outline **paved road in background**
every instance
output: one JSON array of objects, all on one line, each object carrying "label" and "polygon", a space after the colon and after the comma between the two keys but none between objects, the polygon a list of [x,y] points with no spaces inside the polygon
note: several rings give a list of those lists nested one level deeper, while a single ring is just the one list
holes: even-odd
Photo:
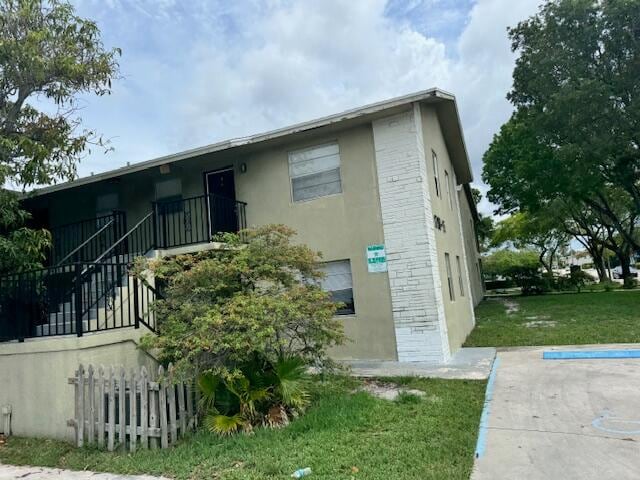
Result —
[{"label": "paved road in background", "polygon": [[566,347],[523,349],[498,352],[492,399],[489,407],[488,426],[482,456],[476,459],[472,480],[537,479],[623,480],[640,478],[640,359],[542,360],[543,351],[574,350],[639,349],[640,345],[599,345],[595,347]]}]

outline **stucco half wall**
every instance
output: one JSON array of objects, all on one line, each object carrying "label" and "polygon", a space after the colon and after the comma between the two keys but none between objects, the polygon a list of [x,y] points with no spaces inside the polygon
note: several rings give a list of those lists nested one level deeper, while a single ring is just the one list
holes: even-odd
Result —
[{"label": "stucco half wall", "polygon": [[155,359],[138,348],[139,339],[146,329],[127,328],[117,330],[86,335],[82,337],[70,336],[32,339],[21,343],[3,343],[0,352],[0,407],[10,405],[12,410],[11,433],[15,435],[70,440],[74,439],[74,429],[66,424],[74,415],[74,387],[67,382],[80,365],[124,366],[127,370],[144,365],[151,371],[158,367]]}]

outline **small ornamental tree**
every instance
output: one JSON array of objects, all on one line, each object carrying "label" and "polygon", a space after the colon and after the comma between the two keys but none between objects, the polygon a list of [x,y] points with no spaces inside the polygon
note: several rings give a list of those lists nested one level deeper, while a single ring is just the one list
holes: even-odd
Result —
[{"label": "small ornamental tree", "polygon": [[208,370],[232,370],[257,355],[271,361],[286,357],[299,357],[309,364],[317,364],[326,360],[328,347],[344,343],[345,339],[341,323],[334,317],[337,307],[328,293],[321,289],[318,282],[324,274],[318,269],[320,254],[303,245],[292,244],[291,239],[295,232],[284,225],[270,225],[236,234],[224,234],[224,249],[143,262],[136,267],[139,271],[149,269],[158,283],[164,285],[161,299],[155,302],[154,308],[158,324],[158,334],[145,339],[145,346],[159,349],[164,360],[171,361],[186,371],[197,373]]},{"label": "small ornamental tree", "polygon": [[292,416],[299,414],[308,403],[304,380],[307,366],[325,363],[328,347],[343,343],[345,339],[341,323],[334,316],[338,306],[318,284],[323,275],[318,268],[320,254],[303,245],[295,245],[291,241],[294,231],[282,225],[271,225],[235,234],[225,234],[222,239],[224,248],[158,260],[141,260],[136,268],[143,279],[150,269],[158,286],[162,286],[162,298],[154,302],[159,334],[145,337],[143,347],[159,349],[162,361],[171,362],[184,374],[197,376],[202,399],[201,410],[205,417],[204,424],[213,432],[224,435],[240,431],[249,431],[256,425],[276,426],[286,424]]}]

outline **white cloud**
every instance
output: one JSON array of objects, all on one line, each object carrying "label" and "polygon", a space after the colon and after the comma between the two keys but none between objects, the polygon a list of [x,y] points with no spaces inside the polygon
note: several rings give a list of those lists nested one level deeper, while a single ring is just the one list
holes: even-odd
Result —
[{"label": "white cloud", "polygon": [[[199,0],[189,2],[140,0],[87,0],[77,3],[81,14],[97,19],[107,43],[123,47],[122,68],[125,78],[117,82],[114,95],[106,99],[88,99],[85,122],[112,137],[116,152],[107,157],[93,156],[81,166],[81,172],[98,171],[230,137],[246,135],[437,85],[457,96],[469,151],[478,183],[481,167],[481,156],[495,132],[512,111],[504,96],[510,87],[513,59],[505,29],[535,12],[539,0],[479,0],[468,13],[466,24],[460,21],[461,9],[435,0],[413,1],[405,7],[398,0],[388,4],[382,0],[281,0],[232,2]],[[454,42],[426,35],[431,24],[442,32],[448,15],[451,19],[451,32],[460,29]]]}]

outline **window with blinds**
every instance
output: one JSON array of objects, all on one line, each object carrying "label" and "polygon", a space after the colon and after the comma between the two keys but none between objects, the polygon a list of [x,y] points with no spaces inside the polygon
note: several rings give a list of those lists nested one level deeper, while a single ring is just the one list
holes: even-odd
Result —
[{"label": "window with blinds", "polygon": [[327,262],[320,265],[320,269],[325,273],[325,276],[320,282],[322,289],[330,293],[333,301],[343,303],[342,307],[337,312],[338,315],[346,315],[355,313],[353,293],[352,274],[349,260]]},{"label": "window with blinds", "polygon": [[332,143],[289,152],[289,171],[291,182],[293,202],[305,201],[324,196],[341,193],[342,189],[340,173],[340,157],[338,143]]}]

